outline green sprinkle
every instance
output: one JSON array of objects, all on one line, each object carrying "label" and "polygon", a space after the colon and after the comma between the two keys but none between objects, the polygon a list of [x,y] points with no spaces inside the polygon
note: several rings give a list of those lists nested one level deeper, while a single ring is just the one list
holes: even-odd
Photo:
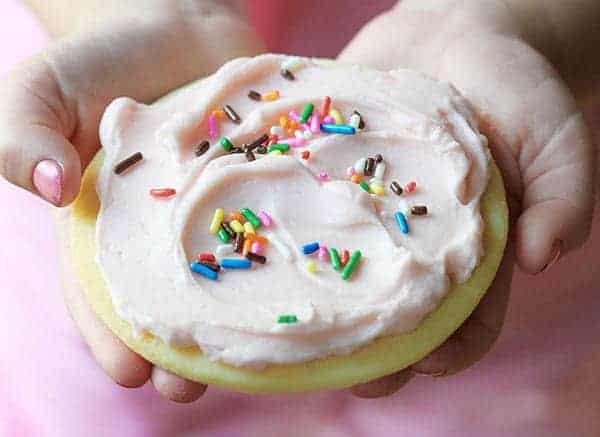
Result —
[{"label": "green sprinkle", "polygon": [[278,318],[278,323],[283,324],[287,324],[296,323],[298,320],[296,315],[290,314],[283,314],[285,315],[280,315]]},{"label": "green sprinkle", "polygon": [[305,105],[300,117],[300,122],[302,123],[306,123],[308,119],[311,115],[313,111],[314,107],[314,105],[310,102]]},{"label": "green sprinkle", "polygon": [[359,184],[362,189],[368,193],[372,192],[370,190],[369,184],[363,181],[362,180]]},{"label": "green sprinkle", "polygon": [[273,144],[268,147],[268,152],[275,151],[273,150],[278,150],[282,152],[285,152],[289,150],[290,148],[289,144],[283,143],[275,143],[277,144]]},{"label": "green sprinkle", "polygon": [[356,267],[361,257],[361,252],[357,249],[351,256],[343,271],[342,272],[341,276],[343,280],[348,280],[352,274]]},{"label": "green sprinkle", "polygon": [[331,263],[334,269],[340,271],[342,268],[341,262],[338,251],[334,248],[329,248],[329,252]]},{"label": "green sprinkle", "polygon": [[230,151],[234,146],[227,137],[222,137],[219,142],[222,148],[227,151]]},{"label": "green sprinkle", "polygon": [[256,229],[260,228],[262,224],[259,218],[255,215],[253,211],[248,208],[242,208],[240,212],[254,227]]},{"label": "green sprinkle", "polygon": [[222,228],[220,228],[217,234],[219,238],[223,243],[227,243],[230,241],[230,237],[226,231]]}]

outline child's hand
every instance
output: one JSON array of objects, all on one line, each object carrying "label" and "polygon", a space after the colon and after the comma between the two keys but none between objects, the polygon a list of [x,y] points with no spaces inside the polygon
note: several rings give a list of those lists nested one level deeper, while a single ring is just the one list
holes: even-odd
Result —
[{"label": "child's hand", "polygon": [[406,0],[392,10],[369,23],[339,57],[343,61],[366,64],[382,69],[413,68],[454,84],[472,103],[481,120],[481,129],[488,138],[493,155],[503,173],[513,223],[512,234],[504,261],[494,283],[478,307],[461,328],[434,352],[405,371],[352,389],[358,396],[375,397],[392,393],[410,379],[413,372],[435,375],[452,374],[476,362],[488,351],[499,334],[505,315],[514,258],[524,271],[537,274],[560,254],[579,247],[588,237],[593,207],[595,157],[588,131],[571,92],[549,61],[520,36],[520,20],[514,17],[506,2],[493,0],[440,1]]},{"label": "child's hand", "polygon": [[[79,190],[81,172],[99,149],[98,126],[104,108],[115,97],[125,95],[148,102],[189,81],[215,70],[230,58],[258,54],[260,44],[253,31],[230,9],[222,5],[226,2],[196,1],[171,2],[148,0],[122,2],[118,0],[55,0],[51,2],[29,0],[50,23],[46,23],[55,34],[63,34],[75,27],[79,28],[40,54],[16,67],[0,82],[0,174],[14,184],[38,194],[55,205],[67,205],[75,198]],[[156,389],[169,398],[180,401],[190,401],[201,395],[206,387],[182,379],[152,365],[131,351],[106,328],[89,307],[77,285],[71,281],[69,275],[65,292],[68,305],[74,319],[96,358],[108,374],[119,384],[130,387],[141,386],[151,377]],[[53,22],[47,17],[58,12]]]}]

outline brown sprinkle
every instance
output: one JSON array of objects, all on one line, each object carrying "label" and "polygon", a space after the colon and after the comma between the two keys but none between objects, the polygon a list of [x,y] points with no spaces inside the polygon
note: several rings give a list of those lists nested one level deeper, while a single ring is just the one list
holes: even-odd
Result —
[{"label": "brown sprinkle", "polygon": [[269,136],[269,135],[265,133],[261,136],[248,145],[247,146],[247,150],[253,150],[258,147],[262,145],[268,140]]},{"label": "brown sprinkle", "polygon": [[245,154],[246,158],[248,162],[251,162],[256,160],[256,158],[254,154],[251,150],[247,150]]},{"label": "brown sprinkle", "polygon": [[236,253],[242,253],[245,240],[244,236],[242,232],[236,234],[234,246],[234,249]]},{"label": "brown sprinkle", "polygon": [[372,176],[374,172],[375,168],[375,159],[374,159],[370,157],[365,161],[364,171],[364,175],[367,176]]},{"label": "brown sprinkle", "polygon": [[267,149],[266,147],[261,145],[255,149],[255,152],[259,154],[265,154],[267,153]]},{"label": "brown sprinkle", "polygon": [[265,264],[266,262],[266,257],[252,252],[248,252],[246,255],[246,258],[254,262],[257,262],[261,264]]},{"label": "brown sprinkle", "polygon": [[379,163],[383,161],[383,156],[381,154],[377,154],[376,153],[375,158],[376,163]]},{"label": "brown sprinkle", "polygon": [[118,163],[114,169],[115,174],[119,175],[126,171],[129,168],[143,159],[143,156],[141,152],[137,152],[132,155]]},{"label": "brown sprinkle", "polygon": [[227,222],[223,221],[221,224],[222,229],[228,234],[230,238],[235,238],[236,234]]},{"label": "brown sprinkle", "polygon": [[229,119],[233,122],[237,124],[241,124],[241,119],[240,117],[231,106],[227,105],[223,106],[223,110]]},{"label": "brown sprinkle", "polygon": [[411,214],[416,215],[426,215],[428,211],[426,206],[420,205],[418,206],[413,206],[411,209]]},{"label": "brown sprinkle", "polygon": [[393,181],[390,185],[390,189],[396,194],[399,196],[402,195],[403,191],[402,187],[401,186],[397,181]]},{"label": "brown sprinkle", "polygon": [[220,265],[214,262],[207,261],[203,261],[199,263],[201,264],[216,272],[219,272],[221,268]]},{"label": "brown sprinkle", "polygon": [[261,101],[262,96],[261,95],[261,94],[256,91],[252,90],[251,89],[248,93],[248,97],[253,100],[257,101]]},{"label": "brown sprinkle", "polygon": [[286,69],[281,69],[280,72],[281,76],[286,79],[291,81],[295,80],[295,78],[294,74],[290,71]]},{"label": "brown sprinkle", "polygon": [[210,145],[209,141],[205,140],[201,142],[201,143],[194,146],[194,152],[196,157],[200,157],[201,156],[209,150]]},{"label": "brown sprinkle", "polygon": [[244,152],[243,148],[234,146],[229,151],[230,154],[241,153],[242,153]]}]

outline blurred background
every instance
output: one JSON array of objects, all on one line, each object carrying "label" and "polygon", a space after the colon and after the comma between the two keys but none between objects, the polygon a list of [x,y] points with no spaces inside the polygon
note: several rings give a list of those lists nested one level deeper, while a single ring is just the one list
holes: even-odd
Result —
[{"label": "blurred background", "polygon": [[[600,274],[594,269],[600,254],[600,237],[597,219],[592,242],[579,253],[570,256],[536,280],[517,273],[506,326],[496,348],[479,364],[457,376],[444,379],[418,377],[392,398],[366,401],[357,399],[345,392],[327,392],[299,395],[251,396],[210,388],[206,396],[192,405],[177,405],[160,398],[149,385],[132,391],[112,384],[93,360],[63,305],[56,256],[56,236],[48,206],[33,196],[0,180],[0,436],[77,436],[81,435],[176,436],[198,435],[217,436],[409,436],[600,436],[600,385],[595,370],[600,367],[600,292]],[[253,14],[253,19],[271,51],[317,56],[334,56],[367,20],[392,5],[394,1],[318,1],[290,2],[264,0],[272,14]],[[34,18],[17,0],[0,0],[0,73],[50,42]],[[319,7],[322,12],[317,19],[304,17],[302,7]],[[590,110],[587,117],[596,126],[600,126],[599,116]],[[302,21],[290,27],[289,16]],[[331,19],[343,9],[344,19]]]}]

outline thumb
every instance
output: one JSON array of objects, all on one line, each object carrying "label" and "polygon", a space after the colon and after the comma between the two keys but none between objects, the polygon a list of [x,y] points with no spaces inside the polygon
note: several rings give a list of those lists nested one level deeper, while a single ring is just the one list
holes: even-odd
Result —
[{"label": "thumb", "polygon": [[77,124],[67,107],[68,103],[50,64],[38,57],[18,66],[6,75],[0,82],[0,174],[10,182],[34,193],[57,206],[67,205],[75,198],[79,190],[81,171],[81,164],[79,154],[68,138],[74,133]]}]

